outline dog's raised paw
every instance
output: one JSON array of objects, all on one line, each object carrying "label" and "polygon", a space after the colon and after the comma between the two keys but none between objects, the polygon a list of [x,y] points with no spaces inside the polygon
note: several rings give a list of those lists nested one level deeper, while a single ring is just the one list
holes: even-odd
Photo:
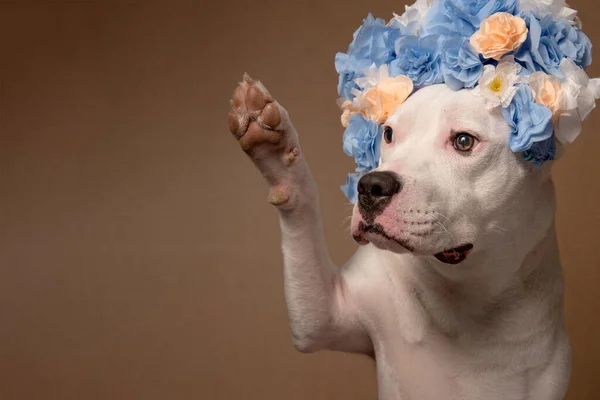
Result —
[{"label": "dog's raised paw", "polygon": [[271,188],[268,201],[279,208],[288,207],[293,207],[298,196],[294,186],[305,179],[307,171],[300,152],[298,137],[286,110],[276,101],[262,84],[245,74],[242,81],[233,93],[229,115],[229,129],[231,133],[261,172]]},{"label": "dog's raised paw", "polygon": [[229,130],[238,140],[243,150],[250,155],[256,149],[266,144],[277,147],[282,144],[285,131],[282,123],[285,111],[273,98],[267,89],[258,81],[245,74],[243,80],[235,90],[231,102],[232,109],[229,114]]}]

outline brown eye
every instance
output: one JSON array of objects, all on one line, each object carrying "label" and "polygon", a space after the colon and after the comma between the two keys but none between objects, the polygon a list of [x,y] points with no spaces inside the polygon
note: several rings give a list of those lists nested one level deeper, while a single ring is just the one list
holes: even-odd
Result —
[{"label": "brown eye", "polygon": [[385,129],[384,130],[383,134],[385,142],[389,144],[390,143],[392,142],[393,138],[393,130],[391,127],[387,126],[383,128]]},{"label": "brown eye", "polygon": [[461,152],[467,152],[473,149],[476,143],[476,138],[470,134],[464,133],[459,133],[454,139],[454,148]]}]

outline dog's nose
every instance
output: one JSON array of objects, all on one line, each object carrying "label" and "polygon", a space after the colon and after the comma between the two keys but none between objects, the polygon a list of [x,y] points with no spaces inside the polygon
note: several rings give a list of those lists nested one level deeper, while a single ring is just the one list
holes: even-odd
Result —
[{"label": "dog's nose", "polygon": [[402,188],[402,184],[399,176],[392,172],[385,171],[379,172],[366,173],[358,182],[358,194],[359,206],[367,210],[376,210],[385,207],[389,202],[392,196],[400,192]]}]

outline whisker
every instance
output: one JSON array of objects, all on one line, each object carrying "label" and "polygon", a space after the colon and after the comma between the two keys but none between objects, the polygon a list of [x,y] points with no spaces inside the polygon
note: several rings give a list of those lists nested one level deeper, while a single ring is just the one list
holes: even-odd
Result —
[{"label": "whisker", "polygon": [[436,224],[439,224],[440,228],[441,227],[451,240],[453,240],[453,235],[451,235],[447,228],[440,222],[438,221],[437,220]]},{"label": "whisker", "polygon": [[508,232],[508,229],[506,229],[496,224],[490,224],[490,227],[493,228],[500,230],[498,231]]},{"label": "whisker", "polygon": [[340,222],[340,224],[338,228],[339,229],[346,231],[350,231],[351,229],[351,227],[352,215],[350,215],[346,217]]},{"label": "whisker", "polygon": [[446,221],[451,222],[450,218],[443,214],[439,212],[435,211],[436,214],[441,217],[445,219]]},{"label": "whisker", "polygon": [[507,231],[505,230],[500,230],[493,227],[490,227],[491,231],[498,234],[502,236],[506,234]]}]

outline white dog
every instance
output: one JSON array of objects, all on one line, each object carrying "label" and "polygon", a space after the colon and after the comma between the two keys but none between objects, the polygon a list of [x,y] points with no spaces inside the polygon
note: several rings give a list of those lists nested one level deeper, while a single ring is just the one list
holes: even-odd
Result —
[{"label": "white dog", "polygon": [[246,76],[235,92],[228,126],[271,186],[269,201],[278,208],[281,224],[285,272],[285,289],[295,348],[304,353],[325,349],[368,354],[376,359],[380,399],[557,400],[565,397],[570,373],[570,347],[563,323],[563,284],[553,221],[554,196],[548,163],[539,169],[509,149],[509,127],[499,110],[487,111],[482,100],[465,90],[453,91],[445,85],[428,86],[415,93],[386,121],[379,167],[359,180],[359,199],[353,213],[352,235],[363,247],[340,269],[331,262],[323,237],[316,186],[300,150],[297,136],[287,114],[262,85]]}]

